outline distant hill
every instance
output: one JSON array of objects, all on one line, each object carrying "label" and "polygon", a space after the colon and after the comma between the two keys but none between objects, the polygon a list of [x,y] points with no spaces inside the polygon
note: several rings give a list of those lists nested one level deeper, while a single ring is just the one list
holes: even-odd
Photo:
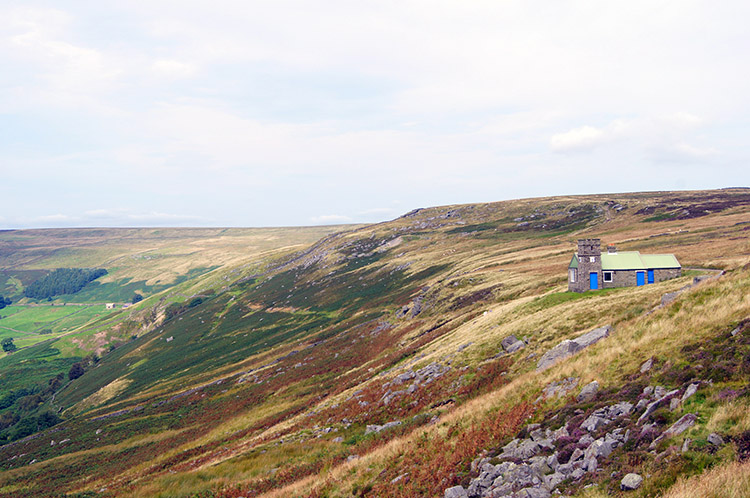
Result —
[{"label": "distant hill", "polygon": [[[58,252],[53,241],[64,239],[62,232],[44,241],[47,261],[58,263],[71,250],[81,266],[117,268],[120,260],[133,280],[162,284],[134,306],[93,320],[78,330],[25,348],[0,359],[1,412],[0,496],[157,496],[186,497],[291,496],[484,496],[517,493],[543,497],[556,490],[567,496],[691,496],[692,490],[745,489],[750,482],[750,396],[746,358],[750,358],[750,193],[745,189],[569,196],[417,209],[389,222],[314,233],[314,229],[289,229],[282,244],[267,232],[239,231],[238,237],[268,237],[245,254],[216,231],[196,232],[169,249],[146,250],[154,234],[131,232],[126,244],[141,249],[116,258],[90,240]],[[577,294],[567,292],[567,268],[578,238],[593,238],[645,253],[674,253],[683,265],[683,277],[648,285]],[[213,268],[181,281],[150,276],[204,267]],[[33,248],[35,234],[20,232],[12,236]],[[34,270],[30,259],[14,256],[19,269]],[[170,261],[166,266],[146,257],[159,254]],[[221,245],[235,247],[229,256],[219,256]],[[23,440],[18,429],[34,430]]]}]

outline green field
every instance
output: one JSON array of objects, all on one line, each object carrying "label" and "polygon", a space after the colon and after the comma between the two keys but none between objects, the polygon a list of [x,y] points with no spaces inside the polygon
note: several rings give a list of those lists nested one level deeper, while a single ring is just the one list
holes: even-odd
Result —
[{"label": "green field", "polygon": [[104,305],[59,305],[19,306],[13,305],[0,310],[0,338],[12,337],[17,348],[26,347],[51,338],[56,337],[76,329],[95,319],[111,314],[114,310],[106,310]]}]

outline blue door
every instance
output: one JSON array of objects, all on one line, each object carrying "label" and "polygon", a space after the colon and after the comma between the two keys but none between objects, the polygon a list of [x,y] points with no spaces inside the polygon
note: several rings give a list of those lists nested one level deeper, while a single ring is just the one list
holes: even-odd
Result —
[{"label": "blue door", "polygon": [[637,281],[637,286],[641,286],[645,285],[645,273],[641,271],[640,271],[636,273]]},{"label": "blue door", "polygon": [[590,275],[590,289],[593,290],[597,290],[598,288],[598,273],[596,272],[591,272]]},{"label": "blue door", "polygon": [[653,269],[649,269],[648,272],[648,282],[649,284],[653,284],[654,282],[654,271]]}]

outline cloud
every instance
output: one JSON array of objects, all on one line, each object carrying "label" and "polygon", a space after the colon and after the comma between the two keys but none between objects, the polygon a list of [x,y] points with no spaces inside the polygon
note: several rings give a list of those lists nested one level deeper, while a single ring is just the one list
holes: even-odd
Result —
[{"label": "cloud", "polygon": [[322,215],[309,218],[311,222],[316,225],[327,225],[351,223],[353,218],[345,215],[330,214],[328,215]]},{"label": "cloud", "polygon": [[160,59],[153,62],[151,67],[155,74],[168,78],[188,78],[194,76],[196,73],[198,68],[194,64],[173,60]]},{"label": "cloud", "polygon": [[553,135],[550,140],[550,147],[555,152],[577,152],[590,150],[602,144],[606,139],[605,131],[589,126],[584,126],[562,133]]}]

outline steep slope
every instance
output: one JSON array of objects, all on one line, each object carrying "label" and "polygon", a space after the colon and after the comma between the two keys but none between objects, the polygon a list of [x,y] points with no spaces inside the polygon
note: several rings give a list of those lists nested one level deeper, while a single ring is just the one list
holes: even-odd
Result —
[{"label": "steep slope", "polygon": [[[254,270],[223,288],[196,281],[191,292],[145,303],[131,321],[140,336],[113,351],[58,393],[51,405],[66,420],[47,431],[1,447],[0,496],[52,496],[63,493],[91,496],[253,496],[270,492],[282,496],[437,496],[456,484],[468,488],[484,463],[501,464],[504,446],[527,423],[538,422],[542,431],[566,426],[572,434],[592,412],[619,402],[639,402],[647,384],[684,391],[699,379],[698,394],[671,410],[659,412],[652,433],[660,435],[683,413],[699,413],[689,436],[699,442],[711,429],[740,440],[749,423],[732,415],[748,407],[744,394],[726,395],[727,389],[742,392],[747,330],[740,322],[749,316],[750,248],[748,240],[750,192],[741,190],[564,197],[416,210],[394,221],[329,235],[304,251],[261,264],[245,263]],[[671,303],[660,308],[662,295],[682,290],[698,276],[717,273],[694,270],[679,279],[641,287],[582,294],[566,293],[566,268],[577,237],[599,237],[625,250],[675,253],[685,267],[724,269],[723,275],[681,291]],[[614,467],[652,474],[639,493],[661,492],[678,477],[742,457],[742,445],[664,455],[664,447],[649,448],[655,436],[598,460],[600,471],[565,479],[560,488],[574,494],[589,482],[610,493],[618,492]],[[537,372],[537,359],[560,342],[605,324],[613,327],[608,338],[549,369]],[[726,349],[728,337],[738,337],[732,354],[721,360],[723,376],[713,365],[685,370],[702,347],[710,357]],[[594,398],[578,402],[572,395],[593,379],[602,386]],[[577,386],[546,397],[544,386]],[[521,340],[517,351],[505,354],[511,334]],[[641,364],[653,356],[653,369],[640,373]],[[580,445],[581,434],[569,435],[568,445]],[[620,428],[635,430],[636,416]]]}]

